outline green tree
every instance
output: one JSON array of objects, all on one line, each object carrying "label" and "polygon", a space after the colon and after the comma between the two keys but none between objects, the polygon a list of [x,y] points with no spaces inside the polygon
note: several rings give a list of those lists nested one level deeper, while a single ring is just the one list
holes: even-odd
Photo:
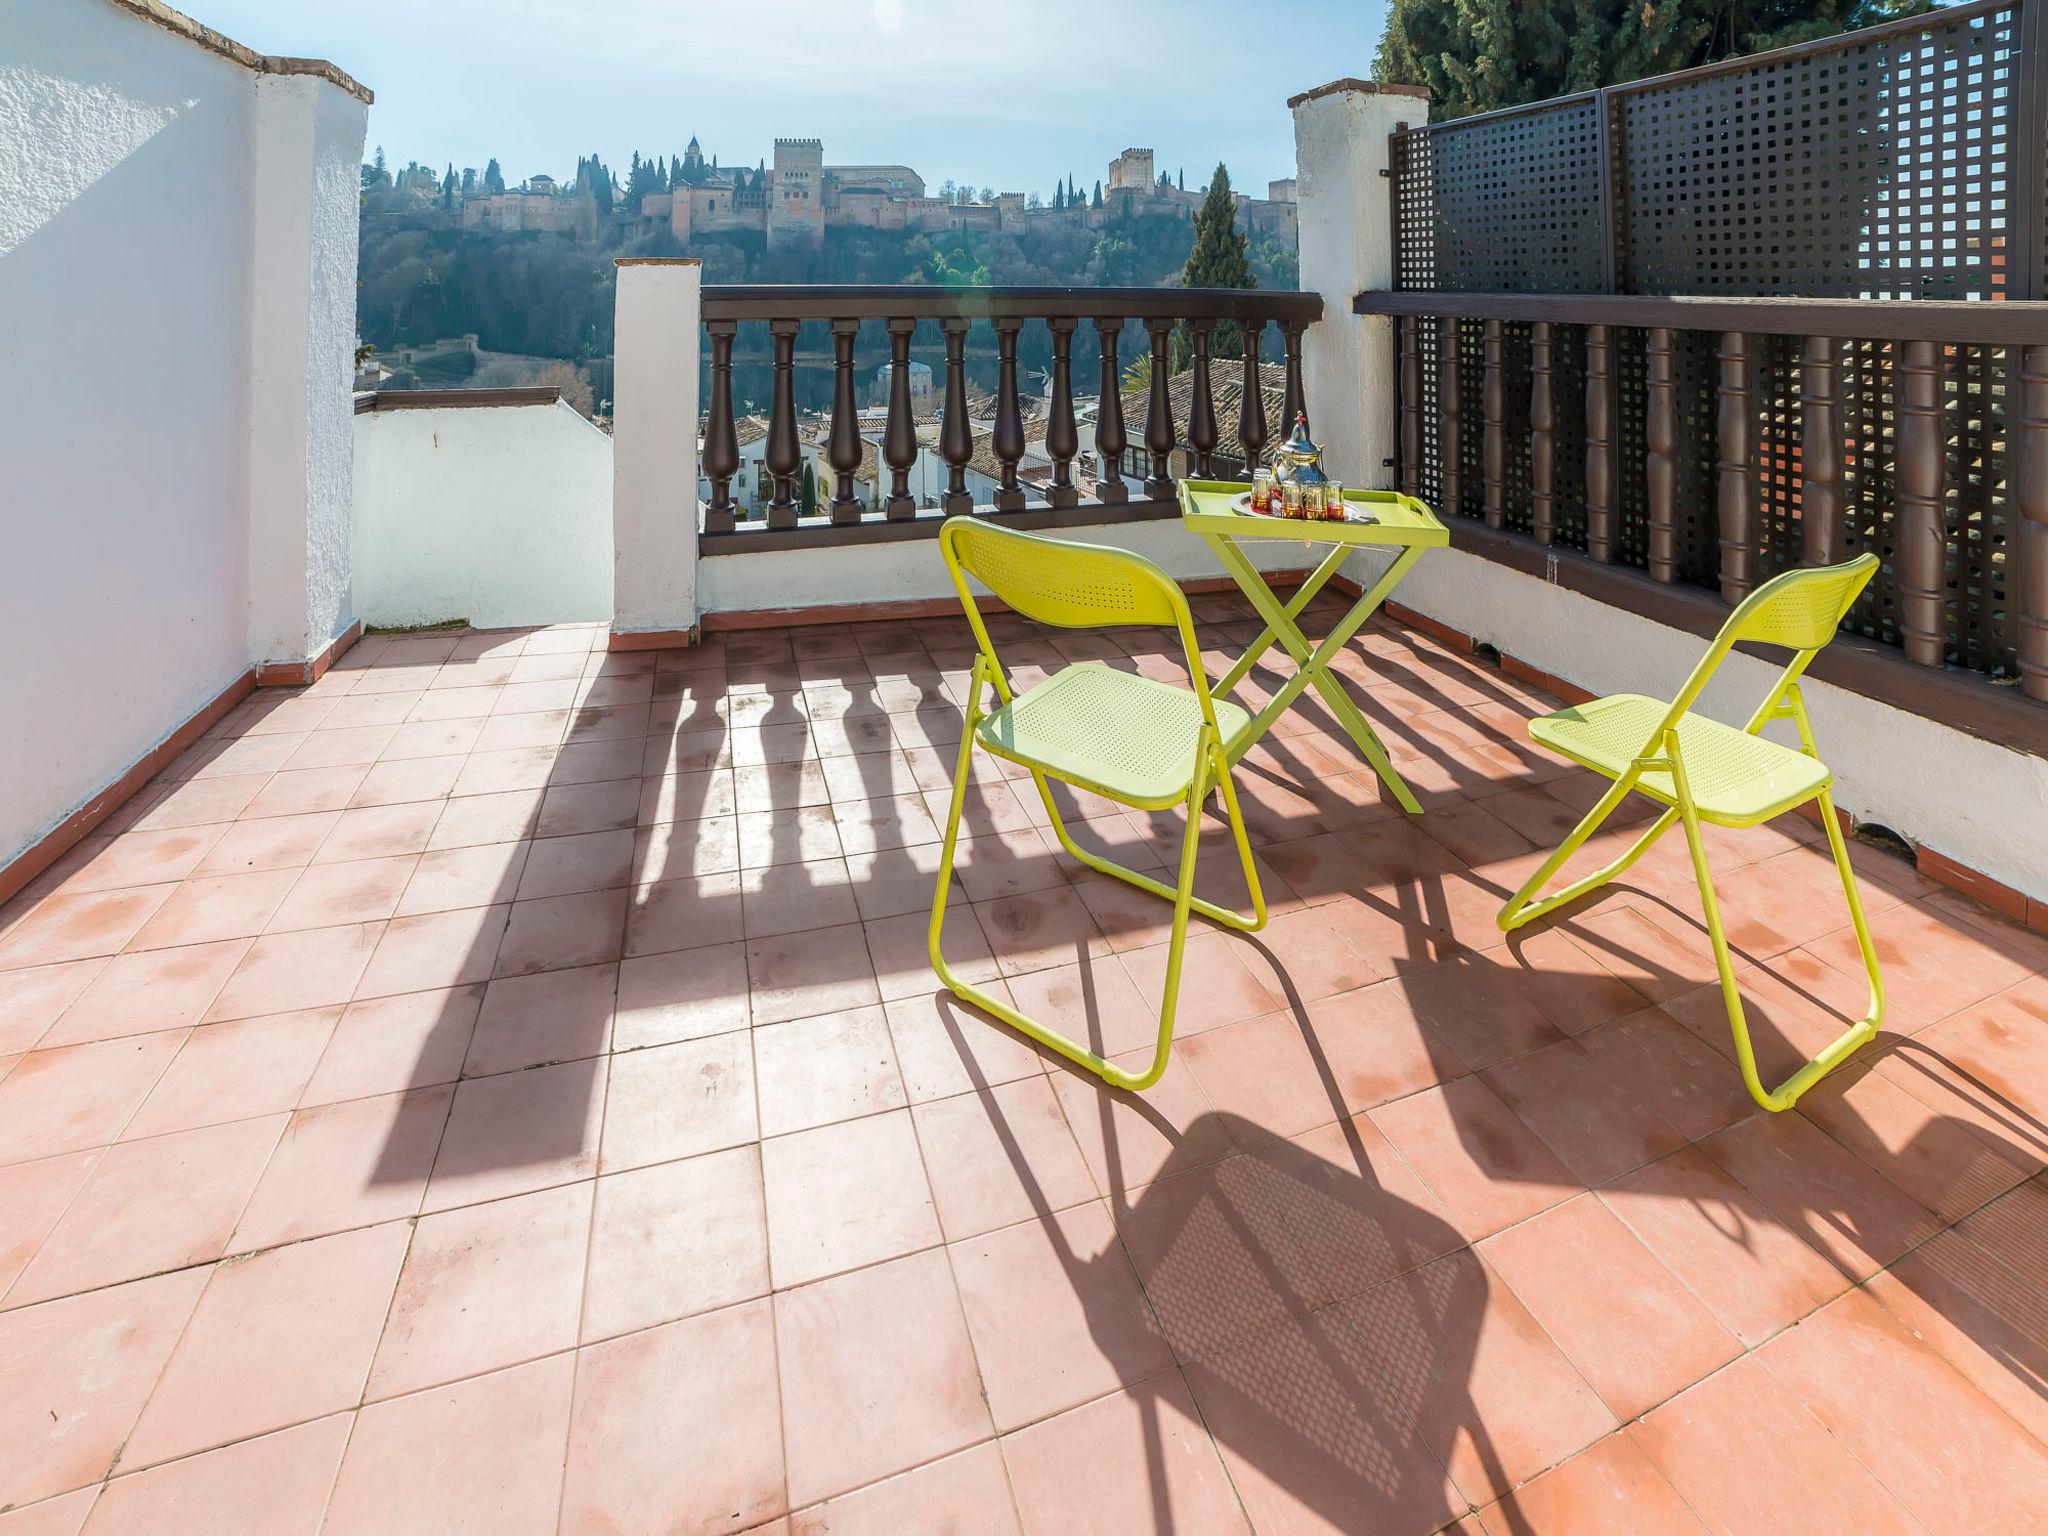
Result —
[{"label": "green tree", "polygon": [[505,190],[505,181],[498,161],[493,157],[488,160],[484,173],[483,180],[485,191],[490,194],[502,194]]},{"label": "green tree", "polygon": [[810,462],[806,460],[803,471],[800,498],[800,516],[811,517],[816,515],[818,510],[818,495],[814,467]]},{"label": "green tree", "polygon": [[1104,206],[1104,202],[1101,182],[1099,178],[1095,183],[1090,206],[1095,209],[1099,209]]},{"label": "green tree", "polygon": [[[1190,288],[1248,288],[1256,286],[1250,263],[1247,237],[1236,225],[1234,200],[1226,167],[1219,162],[1202,203],[1194,217],[1194,242],[1183,269],[1183,286]],[[1212,356],[1242,357],[1243,337],[1234,322],[1221,322],[1210,335]],[[1183,328],[1176,328],[1175,367],[1178,372],[1191,354],[1191,345]]]},{"label": "green tree", "polygon": [[1427,86],[1431,92],[1430,117],[1439,121],[1665,73],[1932,11],[1932,0],[1621,0],[1393,0],[1373,70],[1378,81]]}]

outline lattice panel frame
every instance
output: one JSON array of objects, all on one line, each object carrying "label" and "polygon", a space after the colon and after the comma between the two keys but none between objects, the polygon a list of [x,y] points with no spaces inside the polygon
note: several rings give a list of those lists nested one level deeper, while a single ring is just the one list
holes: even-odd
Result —
[{"label": "lattice panel frame", "polygon": [[1400,233],[1396,255],[1396,288],[1408,290],[1599,292],[1606,284],[1603,242],[1605,185],[1599,162],[1599,113],[1594,99],[1580,96],[1540,108],[1459,122],[1395,137],[1391,168]]},{"label": "lattice panel frame", "polygon": [[2002,253],[2010,234],[2014,80],[2008,57],[2018,37],[2016,9],[1944,21],[1937,13],[1923,29],[1777,57],[1769,63],[1616,90],[1628,237],[1619,268],[1626,291],[1650,294],[1722,294],[1955,299],[2004,295],[2006,279]]},{"label": "lattice panel frame", "polygon": [[1965,667],[2016,676],[2018,631],[2016,574],[2009,549],[2013,520],[2007,476],[2012,442],[2011,385],[2018,362],[2015,349],[1958,346],[1946,349],[1943,385],[1946,457],[1944,477],[1949,579],[1952,599],[1950,660]]},{"label": "lattice panel frame", "polygon": [[1552,386],[1555,445],[1553,456],[1553,544],[1583,551],[1586,543],[1585,476],[1585,329],[1579,325],[1552,324]]},{"label": "lattice panel frame", "polygon": [[[1591,95],[1394,136],[1395,287],[1409,291],[1606,292],[1609,230],[1616,288],[1637,293],[1980,300],[2030,296],[2048,286],[2048,143],[2019,143],[2025,70],[2048,89],[2048,71],[2022,55],[2019,1],[1935,13],[1911,27],[1882,29],[1722,68],[1643,82]],[[1943,348],[1942,383],[1949,659],[1995,673],[2013,670],[2017,603],[2009,563],[2012,357],[2005,348]],[[1886,562],[1845,627],[1895,645],[1900,639],[1892,562],[1896,472],[1892,343],[1873,339],[1839,346],[1837,388],[1844,552],[1876,549]],[[1751,336],[1748,394],[1759,579],[1798,564],[1805,554],[1800,338]],[[1677,579],[1718,586],[1718,336],[1679,331],[1673,366],[1679,434],[1675,506]],[[1617,561],[1647,563],[1643,333],[1614,331]],[[1584,329],[1553,326],[1554,541],[1584,547]],[[1504,525],[1529,527],[1528,326],[1504,327]],[[1477,320],[1455,328],[1460,359],[1460,515],[1481,516],[1484,503],[1483,339]],[[1440,498],[1436,326],[1422,325],[1424,494]],[[2032,241],[2017,239],[2024,214],[2043,225]]]},{"label": "lattice panel frame", "polygon": [[1841,344],[1838,363],[1841,427],[1845,453],[1842,489],[1844,524],[1842,547],[1845,559],[1867,552],[1876,553],[1884,563],[1844,621],[1845,629],[1888,644],[1900,644],[1894,573],[1893,519],[1895,470],[1895,422],[1893,378],[1896,345],[1886,341],[1859,340]]},{"label": "lattice panel frame", "polygon": [[1802,564],[1804,547],[1802,458],[1802,344],[1799,338],[1776,336],[1750,337],[1749,400],[1753,445],[1750,469],[1758,539],[1757,576],[1760,581]]}]

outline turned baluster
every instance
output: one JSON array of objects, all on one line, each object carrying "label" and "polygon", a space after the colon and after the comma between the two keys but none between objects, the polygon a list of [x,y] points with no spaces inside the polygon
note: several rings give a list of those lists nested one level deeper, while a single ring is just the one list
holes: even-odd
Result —
[{"label": "turned baluster", "polygon": [[1102,503],[1117,504],[1127,502],[1130,493],[1122,477],[1122,457],[1127,448],[1121,401],[1122,382],[1118,359],[1118,337],[1123,321],[1117,318],[1100,318],[1094,321],[1100,344],[1101,368],[1095,432],[1096,458],[1096,499]]},{"label": "turned baluster", "polygon": [[1079,503],[1079,493],[1072,476],[1072,460],[1078,448],[1078,434],[1073,407],[1071,383],[1071,339],[1077,323],[1073,318],[1054,317],[1047,321],[1053,348],[1052,393],[1046,440],[1047,451],[1052,461],[1053,471],[1047,495],[1048,505],[1055,507],[1072,507]]},{"label": "turned baluster", "polygon": [[1146,497],[1156,500],[1168,500],[1175,496],[1175,487],[1170,471],[1170,456],[1175,442],[1175,432],[1171,414],[1169,386],[1171,320],[1152,318],[1145,321],[1150,338],[1150,384],[1145,435],[1146,447],[1151,459],[1151,471],[1144,483]]},{"label": "turned baluster", "polygon": [[1250,479],[1260,460],[1269,437],[1269,425],[1265,413],[1259,355],[1264,327],[1263,321],[1247,321],[1242,327],[1244,340],[1242,384],[1237,429],[1237,436],[1242,452],[1245,479]]},{"label": "turned baluster", "polygon": [[891,379],[883,443],[883,458],[891,472],[891,489],[883,507],[889,521],[902,521],[914,517],[917,505],[909,487],[909,474],[916,461],[918,448],[912,411],[909,370],[910,341],[917,321],[910,318],[896,318],[886,322],[891,344]]},{"label": "turned baluster", "polygon": [[1219,437],[1212,395],[1209,347],[1213,321],[1196,320],[1191,323],[1193,376],[1188,435],[1195,476],[1208,479],[1213,476],[1213,452]]},{"label": "turned baluster", "polygon": [[1553,336],[1551,322],[1537,321],[1531,326],[1531,384],[1530,407],[1531,441],[1531,503],[1532,533],[1540,543],[1549,544],[1554,540],[1555,412],[1553,389]]},{"label": "turned baluster", "polygon": [[1004,316],[995,321],[999,350],[999,387],[992,445],[1001,469],[1000,481],[993,503],[997,510],[1018,510],[1025,507],[1027,497],[1017,478],[1017,465],[1023,454],[1025,439],[1018,392],[1016,346],[1022,319]]},{"label": "turned baluster", "polygon": [[1841,499],[1843,453],[1838,414],[1837,342],[1831,337],[1810,336],[1805,339],[1802,359],[1800,464],[1801,470],[1799,498],[1804,560],[1809,565],[1832,565],[1842,560],[1844,539]]},{"label": "turned baluster", "polygon": [[1505,408],[1503,377],[1503,326],[1499,320],[1489,319],[1482,324],[1482,456],[1483,512],[1487,525],[1496,529],[1504,525]]},{"label": "turned baluster", "polygon": [[773,383],[771,411],[763,462],[773,478],[773,496],[768,509],[768,527],[772,530],[795,529],[800,511],[796,499],[796,473],[801,463],[793,398],[793,349],[799,321],[778,319],[770,322],[773,351]]},{"label": "turned baluster", "polygon": [[1283,437],[1291,433],[1295,422],[1307,414],[1302,375],[1302,346],[1305,324],[1298,321],[1283,321],[1285,364],[1285,382],[1283,398],[1283,421],[1280,428]]},{"label": "turned baluster", "polygon": [[946,359],[946,384],[939,447],[948,467],[948,486],[941,505],[948,516],[972,513],[974,503],[965,481],[973,447],[965,384],[964,341],[971,322],[965,317],[949,316],[942,319]]},{"label": "turned baluster", "polygon": [[710,393],[704,451],[704,466],[712,493],[704,517],[705,533],[730,533],[735,528],[735,507],[731,494],[731,481],[740,464],[733,411],[731,370],[736,321],[712,320],[705,323],[711,346]]},{"label": "turned baluster", "polygon": [[1594,560],[1606,562],[1613,559],[1615,508],[1615,482],[1614,459],[1615,412],[1611,381],[1611,330],[1604,325],[1586,327],[1586,467],[1587,552]]},{"label": "turned baluster", "polygon": [[835,375],[833,413],[828,445],[828,459],[835,473],[835,485],[830,507],[831,521],[836,524],[858,523],[863,509],[854,492],[854,476],[862,461],[862,441],[858,432],[854,377],[854,345],[860,321],[841,318],[830,323],[835,346]]},{"label": "turned baluster", "polygon": [[2048,701],[2048,345],[2019,348],[2020,384],[2017,404],[2018,442],[2013,489],[2015,507],[2013,564],[2017,574],[2018,635],[2017,646],[2022,691],[2035,700]]},{"label": "turned baluster", "polygon": [[1677,414],[1674,376],[1675,340],[1671,328],[1653,328],[1647,333],[1645,347],[1646,377],[1645,430],[1646,548],[1648,573],[1657,581],[1669,583],[1677,578],[1676,531]]},{"label": "turned baluster", "polygon": [[1941,515],[1943,454],[1938,347],[1933,341],[1904,342],[1895,369],[1895,574],[1900,628],[1907,659],[1922,666],[1942,666],[1946,647],[1946,544]]},{"label": "turned baluster", "polygon": [[1419,319],[1412,316],[1401,316],[1399,330],[1400,358],[1399,390],[1400,396],[1400,486],[1403,494],[1420,496],[1423,434],[1423,367],[1418,333]]},{"label": "turned baluster", "polygon": [[1455,318],[1444,316],[1437,321],[1440,488],[1441,510],[1447,515],[1461,513],[1461,394],[1458,350],[1460,325]]},{"label": "turned baluster", "polygon": [[1755,585],[1756,539],[1752,458],[1754,453],[1748,382],[1749,358],[1747,337],[1739,331],[1724,331],[1718,349],[1717,423],[1719,449],[1717,510],[1721,594],[1729,604],[1739,603]]}]

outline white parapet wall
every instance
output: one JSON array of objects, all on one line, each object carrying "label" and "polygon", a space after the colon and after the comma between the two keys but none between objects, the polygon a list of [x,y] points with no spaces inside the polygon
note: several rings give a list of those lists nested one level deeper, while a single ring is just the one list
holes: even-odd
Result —
[{"label": "white parapet wall", "polygon": [[1394,418],[1388,394],[1394,376],[1392,323],[1387,317],[1354,315],[1351,302],[1359,291],[1391,287],[1394,256],[1386,177],[1389,134],[1402,125],[1420,125],[1428,116],[1428,95],[1423,88],[1343,79],[1289,99],[1295,126],[1301,287],[1322,294],[1324,317],[1308,329],[1303,343],[1303,387],[1326,464],[1345,484],[1385,489],[1393,486]]},{"label": "white parapet wall", "polygon": [[[2048,762],[1816,679],[1802,684],[1822,755],[1836,776],[1836,803],[1859,821],[1875,823],[2037,899],[2048,900]],[[1456,527],[1451,548],[1426,555],[1397,591],[1397,601],[1474,639],[1595,694],[1638,692],[1669,697],[1707,647],[1704,639],[1456,549]],[[1757,657],[1737,653],[1728,659],[1696,708],[1736,726],[1746,722],[1778,670]],[[1369,582],[1375,570],[1361,561],[1352,574]],[[1797,744],[1782,724],[1770,733]]]},{"label": "white parapet wall", "polygon": [[388,393],[365,402],[354,418],[354,569],[356,613],[367,626],[409,627],[462,619],[477,627],[608,621],[612,613],[612,439],[549,391],[473,392],[476,403],[460,402],[461,390],[415,397]]},{"label": "white parapet wall", "polygon": [[8,868],[258,665],[307,662],[349,627],[347,411],[355,281],[357,180],[369,93],[328,64],[260,57],[150,0],[28,0],[0,7],[0,495],[8,546],[0,564],[0,720],[0,889]]},{"label": "white parapet wall", "polygon": [[696,624],[700,606],[697,584],[699,367],[702,266],[696,258],[620,258],[615,293],[612,630],[616,635],[681,638]]}]

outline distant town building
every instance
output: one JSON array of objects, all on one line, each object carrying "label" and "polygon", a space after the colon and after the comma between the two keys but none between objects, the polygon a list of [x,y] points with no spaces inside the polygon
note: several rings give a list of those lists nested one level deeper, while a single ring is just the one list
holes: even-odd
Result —
[{"label": "distant town building", "polygon": [[[637,213],[647,223],[666,223],[679,242],[707,232],[752,231],[764,233],[771,244],[817,239],[828,226],[919,231],[1018,228],[1049,218],[1096,227],[1125,218],[1190,214],[1203,196],[1156,175],[1154,150],[1130,147],[1109,164],[1102,208],[1090,207],[1084,198],[1068,208],[1033,207],[1023,192],[1002,192],[990,203],[949,201],[928,195],[924,177],[906,165],[827,165],[819,138],[777,138],[771,159],[752,169],[708,163],[694,135],[681,162],[681,176],[669,191],[644,195]],[[1291,180],[1272,186],[1288,188],[1287,200],[1235,197],[1248,228],[1292,239],[1296,227]],[[542,227],[531,223],[510,223],[501,227]],[[529,217],[523,209],[504,217]]]},{"label": "distant town building", "polygon": [[465,196],[460,220],[464,230],[486,229],[503,232],[536,231],[566,234],[585,239],[595,238],[599,218],[594,198],[561,192],[553,178],[543,174],[530,177],[522,186],[499,193]]}]

